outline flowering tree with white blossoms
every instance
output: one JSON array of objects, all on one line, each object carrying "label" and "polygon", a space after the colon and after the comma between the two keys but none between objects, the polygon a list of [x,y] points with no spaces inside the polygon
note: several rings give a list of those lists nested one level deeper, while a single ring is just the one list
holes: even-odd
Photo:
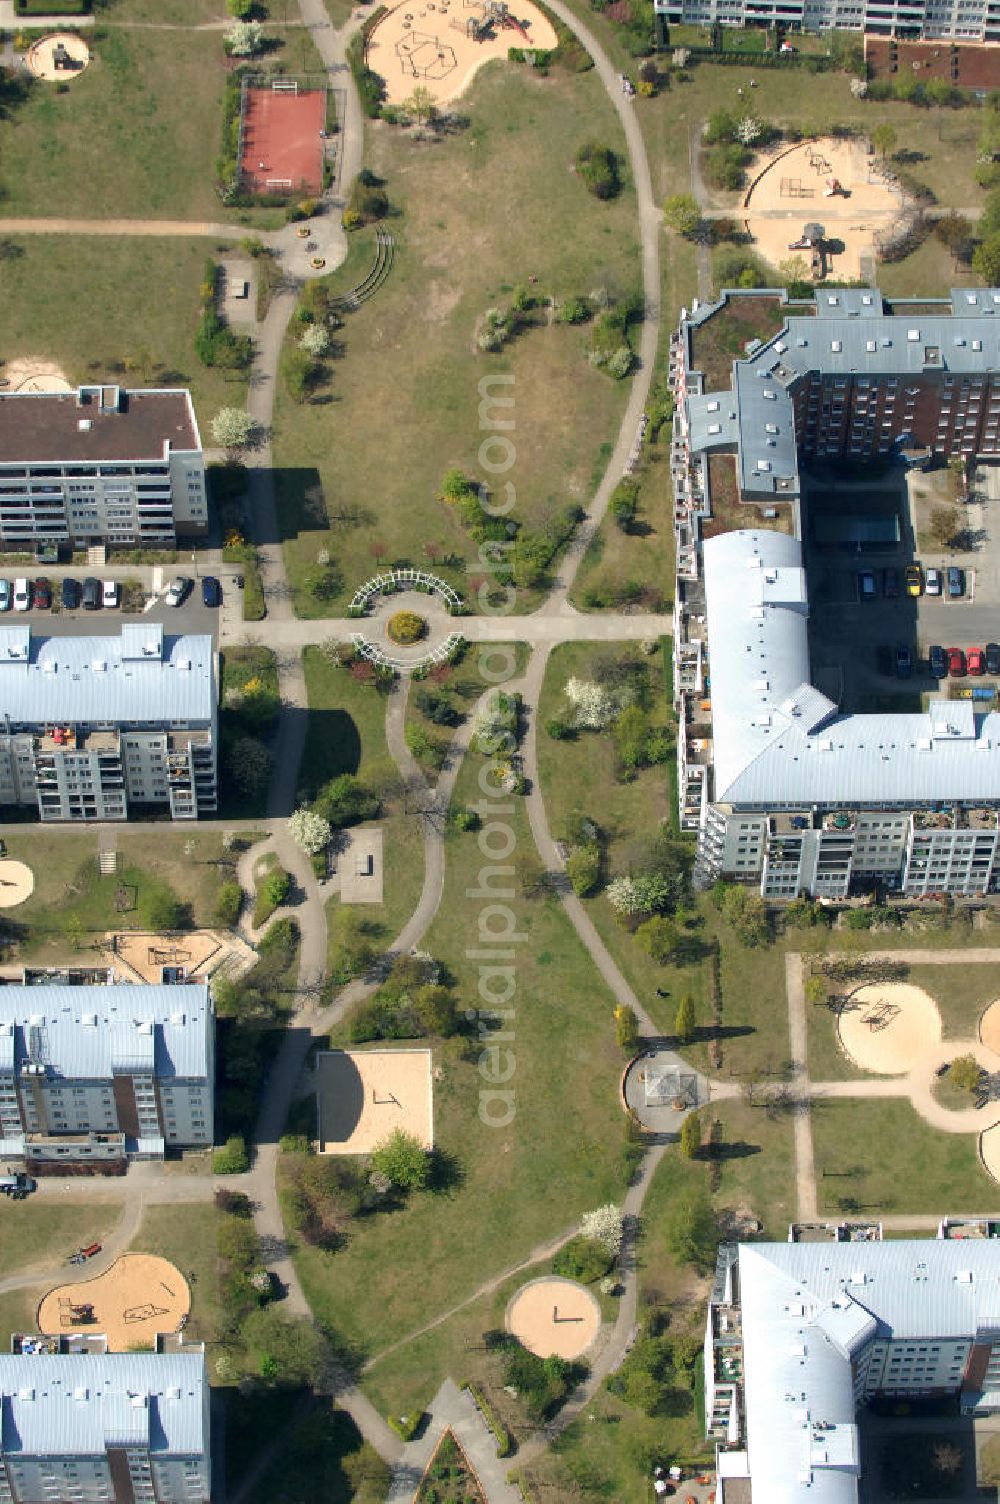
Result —
[{"label": "flowering tree with white blossoms", "polygon": [[575,714],[575,726],[586,729],[602,730],[613,720],[617,709],[614,699],[604,687],[594,682],[571,677],[567,682],[564,692]]},{"label": "flowering tree with white blossoms", "polygon": [[583,1236],[600,1242],[612,1256],[617,1257],[621,1251],[623,1232],[623,1213],[620,1207],[612,1203],[608,1203],[586,1214],[582,1219],[580,1231]]},{"label": "flowering tree with white blossoms", "polygon": [[622,916],[634,915],[645,911],[643,899],[635,881],[631,877],[622,875],[614,878],[608,885],[606,891],[607,896],[616,913]]},{"label": "flowering tree with white blossoms", "polygon": [[313,855],[323,850],[331,840],[332,830],[330,823],[320,815],[305,808],[298,808],[288,820],[288,832],[297,845],[308,855]]},{"label": "flowering tree with white blossoms", "polygon": [[234,407],[223,407],[211,420],[210,426],[214,442],[228,451],[243,449],[248,445],[253,434],[254,422],[249,413],[242,409]]},{"label": "flowering tree with white blossoms", "polygon": [[330,337],[326,328],[319,324],[310,323],[306,328],[300,338],[299,345],[309,355],[317,358],[323,356],[328,350],[330,343]]},{"label": "flowering tree with white blossoms", "polygon": [[737,123],[736,130],[737,139],[744,145],[748,146],[753,144],[760,136],[762,127],[760,121],[751,116],[746,116]]},{"label": "flowering tree with white blossoms", "polygon": [[237,21],[225,32],[225,41],[229,54],[237,57],[250,56],[260,51],[263,45],[263,27],[259,21],[250,20],[248,21]]}]

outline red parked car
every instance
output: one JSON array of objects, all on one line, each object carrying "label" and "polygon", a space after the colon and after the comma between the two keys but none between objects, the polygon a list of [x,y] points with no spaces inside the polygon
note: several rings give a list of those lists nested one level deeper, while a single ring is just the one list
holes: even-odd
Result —
[{"label": "red parked car", "polygon": [[982,648],[970,648],[967,653],[967,671],[970,676],[983,676],[985,669],[985,656]]},{"label": "red parked car", "polygon": [[50,609],[52,602],[51,584],[47,578],[42,577],[35,580],[33,588],[33,604],[35,609]]},{"label": "red parked car", "polygon": [[947,651],[948,657],[948,670],[951,677],[964,677],[967,671],[965,653],[960,649],[950,647]]}]

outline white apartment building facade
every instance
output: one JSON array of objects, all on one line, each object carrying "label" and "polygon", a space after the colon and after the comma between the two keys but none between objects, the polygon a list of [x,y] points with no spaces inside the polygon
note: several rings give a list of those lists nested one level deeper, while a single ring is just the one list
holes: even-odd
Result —
[{"label": "white apartment building facade", "polygon": [[168,805],[173,819],[196,819],[217,809],[217,665],[210,635],[165,638],[161,624],[124,623],[119,636],[41,638],[27,625],[0,627],[0,804],[36,806],[43,822],[125,821],[136,805]]},{"label": "white apartment building facade", "polygon": [[189,391],[182,389],[128,391],[116,386],[82,386],[74,393],[0,393],[0,547],[10,550],[65,543],[77,547],[105,544],[115,547],[164,547],[174,545],[178,536],[201,536],[207,532],[208,520],[205,470],[200,435]]},{"label": "white apartment building facade", "polygon": [[131,1158],[162,1158],[167,1147],[209,1147],[214,1134],[214,1010],[208,984],[153,986],[126,983],[101,986],[29,985],[0,987],[0,1156],[24,1160],[29,1167],[78,1164],[102,1170]]},{"label": "white apartment building facade", "polygon": [[717,1443],[719,1504],[742,1504],[751,1494],[778,1504],[798,1504],[805,1496],[819,1504],[857,1504],[862,1471],[858,1413],[875,1399],[957,1398],[963,1414],[988,1414],[1000,1410],[1000,1310],[996,1295],[1000,1258],[994,1240],[939,1240],[787,1243],[730,1246],[721,1250],[708,1315],[705,1344],[705,1426]]},{"label": "white apartment building facade", "polygon": [[1000,41],[1000,0],[654,0],[655,15],[668,24],[782,27],[816,33],[836,29],[920,39],[950,39],[967,42]]},{"label": "white apartment building facade", "polygon": [[202,1345],[190,1344],[178,1352],[111,1353],[17,1353],[0,1356],[0,1504],[182,1504],[209,1504],[211,1491],[210,1392]]}]

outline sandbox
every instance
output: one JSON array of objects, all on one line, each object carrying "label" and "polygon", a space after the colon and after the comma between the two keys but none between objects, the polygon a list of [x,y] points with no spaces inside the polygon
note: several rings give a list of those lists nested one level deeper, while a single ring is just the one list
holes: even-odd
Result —
[{"label": "sandbox", "polygon": [[[56,1336],[74,1331],[106,1334],[110,1351],[126,1351],[135,1346],[153,1346],[158,1333],[177,1331],[190,1312],[190,1292],[186,1279],[171,1262],[151,1254],[124,1254],[104,1272],[94,1278],[56,1287],[43,1298],[37,1313],[37,1325],[42,1334]],[[87,1319],[77,1319],[81,1308],[90,1305],[93,1313]]]},{"label": "sandbox", "polygon": [[[901,190],[885,181],[879,159],[868,154],[863,142],[823,138],[761,154],[753,180],[743,199],[744,220],[760,254],[774,266],[798,256],[810,267],[810,250],[793,248],[808,224],[817,223],[824,229],[825,274],[843,280],[869,276],[872,271],[878,237],[890,231],[898,223],[904,202]],[[834,182],[842,191],[827,192]]]},{"label": "sandbox", "polygon": [[105,936],[104,949],[121,980],[156,985],[164,983],[166,971],[171,979],[204,982],[225,964],[227,976],[235,978],[254,964],[257,953],[234,933],[205,930],[194,930],[178,934],[135,931],[113,932]]},{"label": "sandbox", "polygon": [[540,1357],[557,1356],[567,1360],[578,1358],[592,1346],[601,1325],[600,1305],[593,1293],[576,1281],[553,1276],[536,1279],[522,1287],[508,1302],[505,1318],[506,1329],[531,1351]]},{"label": "sandbox", "polygon": [[60,367],[53,362],[36,357],[16,357],[3,364],[2,374],[6,382],[6,390],[14,392],[70,392],[72,387]]},{"label": "sandbox", "polygon": [[933,998],[922,989],[910,983],[869,983],[852,992],[839,1016],[838,1029],[841,1045],[857,1066],[867,1072],[890,1075],[906,1074],[927,1058],[941,1042],[942,1028],[940,1013]]},{"label": "sandbox", "polygon": [[398,1129],[412,1135],[428,1150],[433,1147],[433,1111],[432,1052],[427,1048],[319,1052],[315,1064],[319,1151],[324,1154],[359,1155],[371,1153]]},{"label": "sandbox", "polygon": [[86,42],[77,34],[70,32],[58,32],[42,38],[30,47],[25,57],[26,66],[36,78],[49,82],[68,82],[80,74],[90,63],[90,51]]},{"label": "sandbox", "polygon": [[20,861],[5,859],[0,861],[0,908],[13,908],[27,900],[34,888],[34,877],[31,868]]},{"label": "sandbox", "polygon": [[369,66],[384,79],[388,103],[402,106],[419,86],[427,89],[439,107],[456,98],[467,88],[478,69],[493,59],[506,59],[511,46],[547,51],[555,49],[559,40],[550,22],[530,0],[513,0],[512,8],[486,0],[481,4],[471,0],[403,0],[385,14],[369,38],[366,55]]}]

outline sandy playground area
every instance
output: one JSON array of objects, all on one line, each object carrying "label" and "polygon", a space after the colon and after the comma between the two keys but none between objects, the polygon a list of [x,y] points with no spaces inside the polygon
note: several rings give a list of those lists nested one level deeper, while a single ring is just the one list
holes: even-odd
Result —
[{"label": "sandy playground area", "polygon": [[60,367],[53,362],[33,357],[18,357],[4,363],[0,372],[6,384],[2,390],[13,392],[70,392],[73,388]]},{"label": "sandy playground area", "polygon": [[[876,158],[867,153],[864,143],[824,138],[762,154],[754,179],[742,200],[747,231],[753,236],[760,254],[775,266],[798,255],[810,266],[810,251],[791,249],[808,223],[817,223],[824,228],[827,276],[842,280],[871,276],[874,266],[876,238],[898,222],[903,204],[902,192],[883,181]],[[827,196],[828,185],[835,180],[845,192]]]},{"label": "sandy playground area", "polygon": [[987,1006],[980,1018],[979,1033],[981,1042],[1000,1057],[1000,997]]},{"label": "sandy playground area", "polygon": [[839,1017],[838,1028],[840,1043],[849,1056],[862,1070],[876,1074],[895,1075],[908,1073],[942,1042],[942,1027],[940,1014],[934,999],[921,988],[909,983],[868,983],[852,993]]},{"label": "sandy playground area", "polygon": [[186,980],[204,982],[226,962],[228,976],[235,978],[256,961],[256,953],[235,934],[197,930],[179,934],[159,934],[151,932],[113,932],[106,935],[103,948],[111,964],[122,980],[160,986],[166,968],[182,968]]},{"label": "sandy playground area", "polygon": [[419,85],[427,88],[439,106],[454,100],[468,87],[477,70],[492,59],[506,59],[509,48],[517,46],[552,51],[559,41],[550,22],[530,0],[513,0],[505,21],[501,6],[492,21],[488,12],[489,0],[404,0],[387,12],[370,37],[367,50],[368,65],[385,80],[387,101],[393,105],[402,105]]},{"label": "sandy playground area", "polygon": [[1000,1184],[1000,1122],[985,1130],[980,1137],[979,1150],[984,1169]]},{"label": "sandy playground area", "polygon": [[415,1136],[427,1149],[433,1148],[433,1091],[431,1050],[418,1048],[320,1052],[315,1065],[319,1149],[322,1154],[359,1155],[370,1153],[398,1129]]},{"label": "sandy playground area", "polygon": [[31,46],[25,56],[26,65],[36,78],[50,82],[67,82],[78,76],[90,63],[90,50],[83,38],[73,32],[58,32],[42,38]]},{"label": "sandy playground area", "polygon": [[507,1330],[532,1352],[543,1358],[554,1355],[567,1360],[578,1358],[590,1348],[598,1333],[601,1322],[600,1306],[592,1292],[573,1280],[553,1276],[532,1280],[513,1296],[507,1306],[505,1321]]},{"label": "sandy playground area", "polygon": [[[190,1311],[190,1292],[186,1279],[172,1263],[153,1254],[124,1254],[96,1278],[56,1287],[45,1296],[38,1309],[37,1324],[42,1334],[54,1336],[75,1331],[106,1334],[110,1351],[125,1351],[136,1345],[153,1346],[157,1333],[176,1331]],[[93,1306],[90,1319],[78,1319],[80,1306]]]},{"label": "sandy playground area", "polygon": [[0,908],[14,908],[28,899],[34,889],[34,877],[31,868],[19,861],[5,859],[0,861]]}]

